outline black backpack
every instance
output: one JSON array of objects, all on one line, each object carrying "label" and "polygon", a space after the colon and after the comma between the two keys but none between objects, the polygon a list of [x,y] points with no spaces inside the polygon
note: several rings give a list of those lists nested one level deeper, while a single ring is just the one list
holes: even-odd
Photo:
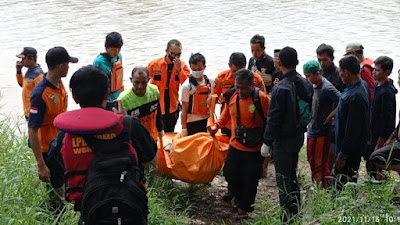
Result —
[{"label": "black backpack", "polygon": [[79,224],[86,225],[118,225],[147,224],[148,202],[145,189],[141,182],[143,181],[143,174],[138,165],[137,157],[129,151],[132,117],[127,116],[124,120],[124,129],[122,133],[115,138],[110,140],[99,140],[90,135],[83,135],[83,137],[96,156],[92,161],[86,177],[83,192],[83,197],[81,205],[81,216]]}]

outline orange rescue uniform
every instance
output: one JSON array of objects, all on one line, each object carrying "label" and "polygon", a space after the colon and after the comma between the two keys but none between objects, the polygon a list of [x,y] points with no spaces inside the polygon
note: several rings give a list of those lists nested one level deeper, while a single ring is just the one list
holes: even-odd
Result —
[{"label": "orange rescue uniform", "polygon": [[16,76],[18,84],[22,87],[22,97],[23,109],[25,117],[27,118],[29,117],[30,103],[30,96],[32,92],[35,87],[43,78],[43,72],[39,65],[38,66],[32,69],[28,69],[27,73],[26,71],[25,77],[22,73],[17,73]]},{"label": "orange rescue uniform", "polygon": [[[188,66],[181,60],[181,69],[179,73],[177,71],[174,65],[169,81],[167,81],[168,77],[168,65],[166,61],[166,56],[159,58],[152,61],[148,64],[147,68],[149,72],[150,82],[151,84],[155,84],[157,86],[160,93],[160,106],[162,115],[169,114],[174,112],[178,109],[179,103],[179,84],[183,84],[184,81],[190,76],[190,72]],[[165,101],[164,96],[168,86],[169,99],[169,103],[163,102]],[[166,104],[169,104],[169,112],[165,112]]]},{"label": "orange rescue uniform", "polygon": [[[219,98],[234,86],[235,82],[235,78],[234,75],[230,69],[220,72],[215,80],[215,86],[212,90],[211,94],[216,94]],[[254,86],[260,88],[261,92],[265,92],[265,85],[261,76],[257,73],[253,72],[254,78]],[[230,125],[225,126],[229,129],[230,129]],[[225,107],[223,105],[222,111]]]},{"label": "orange rescue uniform", "polygon": [[[268,111],[269,107],[270,97],[266,94],[260,90],[259,95],[261,105],[263,109],[264,117],[262,117],[260,113],[256,108],[253,100],[253,96],[251,95],[245,99],[239,99],[240,111],[240,122],[241,126],[248,128],[265,128],[265,118],[267,118]],[[237,116],[236,100],[237,96],[236,91],[231,97],[229,101],[228,107],[224,108],[220,117],[216,123],[218,128],[220,128],[227,125],[233,132],[237,126],[237,121],[236,114]],[[253,152],[260,150],[261,144],[259,146],[252,148],[242,145],[239,141],[235,139],[235,132],[232,133],[229,144],[236,149],[244,151]],[[253,121],[253,114],[256,113],[255,118],[255,124]]]},{"label": "orange rescue uniform", "polygon": [[53,84],[44,77],[44,78],[34,89],[31,96],[31,103],[28,127],[33,128],[39,128],[38,132],[39,140],[41,148],[42,154],[47,152],[50,141],[54,139],[57,135],[58,131],[53,125],[54,118],[61,113],[67,111],[68,97],[67,92],[66,92],[62,82],[59,83],[59,87],[54,86]]}]

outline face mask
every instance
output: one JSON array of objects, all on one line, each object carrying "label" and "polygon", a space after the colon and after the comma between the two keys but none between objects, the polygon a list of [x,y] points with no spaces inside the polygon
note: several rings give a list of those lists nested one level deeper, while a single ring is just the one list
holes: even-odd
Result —
[{"label": "face mask", "polygon": [[192,71],[191,75],[196,78],[199,78],[203,76],[204,70],[200,70],[202,71]]}]

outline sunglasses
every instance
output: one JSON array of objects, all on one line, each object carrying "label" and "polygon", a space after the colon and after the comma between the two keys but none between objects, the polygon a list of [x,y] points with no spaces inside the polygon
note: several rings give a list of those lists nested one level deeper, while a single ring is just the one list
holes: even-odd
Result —
[{"label": "sunglasses", "polygon": [[171,50],[170,55],[179,56],[181,56],[182,53],[178,52],[180,53],[176,52],[172,52]]}]

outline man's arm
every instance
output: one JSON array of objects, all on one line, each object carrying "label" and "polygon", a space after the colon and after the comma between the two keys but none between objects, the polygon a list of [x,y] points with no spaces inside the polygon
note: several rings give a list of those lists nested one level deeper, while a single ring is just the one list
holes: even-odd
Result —
[{"label": "man's arm", "polygon": [[284,113],[286,110],[285,104],[287,103],[285,101],[286,97],[286,93],[282,91],[277,91],[280,89],[273,89],[273,93],[271,95],[270,106],[268,111],[267,124],[266,131],[265,129],[264,136],[264,143],[269,146],[271,146],[274,139],[275,139],[276,135],[280,133],[281,123],[282,125]]},{"label": "man's arm", "polygon": [[134,147],[138,154],[139,163],[146,163],[152,161],[155,156],[156,156],[157,150],[157,146],[154,140],[147,129],[143,126],[139,120],[135,118],[132,118],[132,123],[131,136],[132,146]]},{"label": "man's arm", "polygon": [[185,63],[181,62],[184,65],[180,68],[179,75],[179,80],[181,85],[183,84],[186,79],[190,76],[190,71],[188,67]]},{"label": "man's arm", "polygon": [[44,160],[41,150],[41,148],[38,135],[38,128],[33,127],[29,127],[28,132],[31,145],[37,164],[38,168],[38,175],[40,180],[44,182],[50,182],[50,172]]},{"label": "man's arm", "polygon": [[21,61],[17,61],[16,64],[16,75],[17,81],[20,87],[24,86],[23,85],[23,80],[24,78],[22,73],[22,69],[23,65],[22,65]]}]

